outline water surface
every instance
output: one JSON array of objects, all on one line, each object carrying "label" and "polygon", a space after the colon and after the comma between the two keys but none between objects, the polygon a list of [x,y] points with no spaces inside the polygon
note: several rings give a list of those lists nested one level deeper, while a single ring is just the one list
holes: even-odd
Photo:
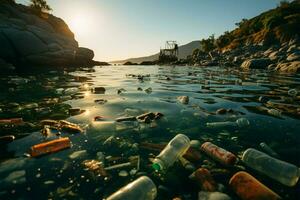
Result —
[{"label": "water surface", "polygon": [[[34,102],[45,109],[40,103],[46,98],[60,98],[64,96],[55,90],[61,88],[80,88],[69,96],[73,99],[62,102],[85,110],[82,114],[68,117],[67,120],[81,125],[85,130],[85,134],[75,134],[61,133],[65,137],[70,137],[72,144],[72,148],[38,158],[28,158],[24,156],[31,146],[40,142],[56,138],[56,136],[46,139],[37,131],[31,134],[21,133],[23,136],[6,146],[1,148],[5,155],[0,164],[0,199],[100,199],[106,197],[114,191],[136,178],[138,175],[118,176],[119,170],[110,171],[111,180],[106,180],[86,170],[82,163],[86,159],[99,159],[100,151],[107,157],[106,166],[128,161],[129,156],[140,155],[141,159],[140,174],[145,174],[153,178],[157,185],[161,184],[168,187],[172,196],[180,195],[188,199],[194,199],[197,194],[197,190],[187,178],[188,173],[178,166],[173,167],[166,182],[162,182],[152,174],[149,159],[158,154],[138,147],[141,142],[166,143],[178,133],[186,134],[190,139],[202,141],[210,141],[238,155],[250,147],[261,150],[258,143],[265,142],[286,161],[300,166],[299,154],[300,137],[299,133],[300,127],[300,96],[289,96],[288,92],[291,88],[300,91],[300,75],[280,74],[257,70],[248,72],[244,72],[234,68],[204,67],[189,67],[175,66],[171,67],[151,66],[109,66],[95,68],[95,72],[83,71],[68,72],[68,75],[57,72],[50,72],[37,75],[23,75],[19,77],[28,79],[20,84],[8,81],[13,77],[1,77],[1,95],[0,99],[1,111],[1,117],[23,117],[25,121],[36,122],[49,116],[39,116],[40,111],[30,112],[11,112],[4,107],[10,102],[14,102],[24,105]],[[283,197],[294,199],[299,198],[299,189],[286,187],[249,169],[245,169]],[[149,124],[135,122],[121,123],[116,123],[114,119],[124,116],[136,116],[147,112],[163,112],[164,117]],[[206,122],[233,121],[241,117],[248,118],[250,126],[239,128],[228,127],[222,128],[206,128]],[[225,186],[225,193],[236,198],[228,186],[229,176],[216,177],[218,182]],[[189,103],[185,105],[178,102],[177,97],[184,95],[189,96]],[[214,114],[219,108],[232,109],[232,113],[222,115]],[[277,109],[282,112],[282,116],[278,117],[268,114],[267,109]],[[105,94],[95,94],[90,90],[95,87],[105,87]],[[266,96],[270,99],[270,103],[263,103],[258,100],[260,96]],[[98,98],[107,100],[105,104],[94,103]],[[103,121],[94,121],[94,116],[103,116]],[[213,169],[224,169],[222,165],[214,164]],[[113,142],[105,141],[113,135]],[[165,199],[164,195],[159,195],[158,199]],[[119,159],[110,162],[111,157]],[[124,169],[129,173],[132,167]],[[78,155],[72,153],[80,151]],[[177,174],[182,171],[182,175]]]}]

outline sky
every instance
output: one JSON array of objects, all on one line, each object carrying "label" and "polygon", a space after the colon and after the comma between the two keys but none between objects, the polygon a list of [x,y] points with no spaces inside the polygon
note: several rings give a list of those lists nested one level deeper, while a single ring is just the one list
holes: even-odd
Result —
[{"label": "sky", "polygon": [[[224,31],[235,29],[235,23],[240,21],[244,18],[248,19],[277,6],[281,0],[46,0],[53,10],[52,14],[65,20],[71,29],[75,34],[75,38],[81,46],[91,48],[95,53],[95,60],[106,61],[118,60],[135,57],[145,56],[157,53],[167,40],[175,40],[181,45],[185,44],[194,40],[199,40],[203,38],[207,38],[210,34],[221,35]],[[27,5],[30,0],[16,0],[16,2]]]}]

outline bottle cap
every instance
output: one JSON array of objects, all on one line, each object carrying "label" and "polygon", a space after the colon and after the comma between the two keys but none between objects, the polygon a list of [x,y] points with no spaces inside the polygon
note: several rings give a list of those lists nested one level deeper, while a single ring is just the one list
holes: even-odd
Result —
[{"label": "bottle cap", "polygon": [[161,170],[161,166],[157,163],[153,163],[152,167],[153,167],[154,170],[159,171]]}]

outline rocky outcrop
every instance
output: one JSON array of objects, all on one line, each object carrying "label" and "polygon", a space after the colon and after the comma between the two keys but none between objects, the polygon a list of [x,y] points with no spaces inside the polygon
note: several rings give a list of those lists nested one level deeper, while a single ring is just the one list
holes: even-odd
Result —
[{"label": "rocky outcrop", "polygon": [[288,73],[299,73],[300,71],[299,67],[300,59],[300,38],[297,36],[293,38],[288,42],[269,44],[268,45],[256,44],[249,44],[245,46],[240,46],[236,48],[217,53],[215,52],[206,53],[199,51],[195,51],[188,62],[193,65],[198,66],[214,66],[239,67],[246,70],[253,69],[266,69],[272,71],[276,71]]},{"label": "rocky outcrop", "polygon": [[251,59],[247,60],[242,63],[241,68],[248,69],[263,69],[267,68],[268,65],[271,64],[271,60],[268,58],[262,58],[258,59]]},{"label": "rocky outcrop", "polygon": [[81,66],[89,66],[97,63],[93,61],[94,53],[91,49],[79,47],[77,42],[74,38],[74,35],[63,20],[50,14],[43,14],[35,12],[28,7],[3,0],[0,5],[0,55],[1,63],[7,63],[15,66],[18,68],[23,68],[27,66],[56,67]]},{"label": "rocky outcrop", "polygon": [[278,71],[290,73],[299,73],[300,71],[300,61],[294,61],[292,62],[280,63],[276,66],[275,70]]}]

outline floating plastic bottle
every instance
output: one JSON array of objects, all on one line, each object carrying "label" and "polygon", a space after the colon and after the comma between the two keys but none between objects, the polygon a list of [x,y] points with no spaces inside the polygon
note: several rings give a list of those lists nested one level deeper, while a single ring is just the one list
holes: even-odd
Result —
[{"label": "floating plastic bottle", "polygon": [[155,185],[152,180],[148,177],[147,176],[143,176],[123,187],[113,194],[106,199],[109,200],[153,200],[156,198],[157,194],[157,189]]},{"label": "floating plastic bottle", "polygon": [[260,182],[252,176],[246,172],[240,171],[233,175],[229,182],[229,184],[238,196],[243,200],[260,200],[264,199],[269,200],[274,200],[281,199],[281,197],[266,186]]},{"label": "floating plastic bottle", "polygon": [[267,103],[270,99],[268,97],[264,96],[260,96],[258,100],[259,100],[259,102],[263,103]]},{"label": "floating plastic bottle", "polygon": [[295,186],[298,181],[300,174],[299,169],[298,167],[294,165],[278,159],[272,157],[264,153],[254,149],[250,148],[243,153],[242,160],[247,166],[252,168],[269,177],[285,185],[290,186]]},{"label": "floating plastic bottle", "polygon": [[282,117],[282,112],[276,109],[268,109],[267,113],[268,111],[268,114],[272,115],[276,117]]},{"label": "floating plastic bottle", "polygon": [[291,89],[288,91],[288,95],[294,97],[296,97],[298,93],[299,92],[295,89]]},{"label": "floating plastic bottle", "polygon": [[279,156],[270,146],[263,142],[262,142],[259,144],[262,150],[268,154],[273,157],[279,158]]},{"label": "floating plastic bottle", "polygon": [[237,161],[237,157],[232,153],[222,148],[217,146],[210,142],[206,142],[202,144],[201,149],[204,152],[208,155],[213,159],[221,163],[221,164],[228,165],[234,165]]},{"label": "floating plastic bottle", "polygon": [[234,122],[218,122],[206,123],[206,126],[212,128],[222,127],[227,126],[244,127],[249,125],[251,123],[247,120],[249,119],[244,118],[240,118],[238,119]]},{"label": "floating plastic bottle", "polygon": [[185,135],[181,134],[179,134],[175,136],[161,152],[154,160],[152,165],[154,169],[158,171],[167,169],[169,167],[173,165],[176,160],[180,157],[188,150],[190,146],[190,142],[189,138]]}]

